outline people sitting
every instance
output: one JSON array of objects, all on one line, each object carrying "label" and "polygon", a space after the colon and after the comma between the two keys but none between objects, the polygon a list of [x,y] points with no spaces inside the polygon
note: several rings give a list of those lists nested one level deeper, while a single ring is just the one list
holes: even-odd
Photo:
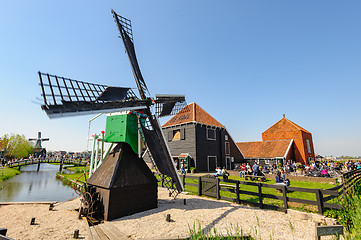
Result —
[{"label": "people sitting", "polygon": [[240,177],[244,177],[244,176],[246,173],[247,167],[246,169],[246,165],[244,162],[240,168]]},{"label": "people sitting", "polygon": [[211,173],[210,176],[217,177],[222,175],[222,171],[220,167],[216,167],[215,171],[217,172],[215,173]]},{"label": "people sitting", "polygon": [[226,169],[225,167],[224,167],[221,172],[221,174],[223,177],[223,179],[228,179],[229,174]]},{"label": "people sitting", "polygon": [[[277,171],[276,178],[276,184],[281,185],[290,186],[290,181],[289,179],[285,179],[284,176],[283,178],[280,171]],[[284,172],[283,173],[284,175]]]}]

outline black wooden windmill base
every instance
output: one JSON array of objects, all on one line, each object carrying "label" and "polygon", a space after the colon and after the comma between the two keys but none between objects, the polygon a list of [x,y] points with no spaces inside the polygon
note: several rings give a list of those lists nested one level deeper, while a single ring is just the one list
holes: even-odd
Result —
[{"label": "black wooden windmill base", "polygon": [[[93,199],[100,199],[93,208],[97,208],[100,212],[93,214],[97,218],[103,217],[104,220],[109,221],[118,218],[147,210],[152,209],[157,207],[157,180],[144,161],[135,154],[129,144],[125,143],[118,143],[117,145],[107,158],[105,158],[102,164],[92,176],[87,180],[87,188],[98,193],[99,197]],[[93,191],[89,194],[94,196]],[[89,206],[95,203],[90,202]]]}]

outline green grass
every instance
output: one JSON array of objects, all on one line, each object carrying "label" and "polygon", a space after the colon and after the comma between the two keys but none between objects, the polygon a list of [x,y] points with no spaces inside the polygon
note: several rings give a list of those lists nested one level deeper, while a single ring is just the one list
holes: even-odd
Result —
[{"label": "green grass", "polygon": [[[308,188],[315,189],[327,189],[335,186],[331,184],[313,182],[301,181],[292,181],[291,184],[292,187]],[[291,198],[295,198],[316,201],[316,194],[312,193],[300,192],[295,191],[293,192],[288,192],[287,196]],[[185,191],[195,194],[199,193],[198,192],[198,187],[186,185],[189,183],[198,184],[198,180],[194,179],[186,178]],[[315,211],[316,207],[304,204],[294,204],[290,203],[288,207],[298,209],[304,211]],[[283,201],[277,199],[263,198],[263,203],[276,206],[283,206]],[[259,202],[258,196],[254,196],[245,194],[240,194],[240,200],[245,200],[257,203]],[[262,194],[267,194],[281,196],[284,195],[275,189],[262,187]],[[258,186],[253,186],[240,184],[240,190],[258,193]],[[236,199],[236,194],[226,191],[221,190],[221,196]],[[245,179],[238,176],[229,176],[229,179],[234,180],[238,180],[248,182],[253,182],[249,180],[243,180]],[[276,184],[275,180],[271,179],[263,183],[270,184]],[[220,183],[230,185],[236,186],[234,183]],[[158,183],[161,185],[161,182]],[[258,181],[254,181],[255,183]]]},{"label": "green grass", "polygon": [[4,181],[13,177],[21,173],[22,172],[14,168],[10,168],[6,167],[2,169],[0,169],[0,182]]},{"label": "green grass", "polygon": [[[87,174],[86,174],[86,178],[85,180],[85,177],[83,174],[85,170],[86,173],[88,173],[89,171],[89,166],[79,166],[75,167],[68,167],[67,170],[74,172],[70,174],[60,174],[67,178],[76,181],[78,179],[78,177],[80,181],[86,182],[84,181],[87,179],[89,178],[89,174]],[[79,178],[81,175],[83,175],[82,177],[81,178]]]}]

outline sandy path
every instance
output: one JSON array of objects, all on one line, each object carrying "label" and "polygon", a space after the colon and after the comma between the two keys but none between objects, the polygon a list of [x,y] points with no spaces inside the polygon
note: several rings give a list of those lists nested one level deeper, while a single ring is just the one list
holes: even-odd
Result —
[{"label": "sandy path", "polygon": [[[189,228],[198,230],[199,226],[207,232],[214,232],[214,228],[219,232],[227,235],[227,231],[236,232],[237,229],[245,234],[250,234],[257,239],[310,239],[314,240],[315,228],[315,221],[319,221],[320,216],[313,214],[307,215],[307,221],[303,214],[285,214],[281,212],[259,209],[192,195],[180,194],[176,200],[169,197],[166,189],[158,188],[158,208],[107,222],[124,234],[134,239],[154,239],[168,237],[188,236],[190,232]],[[49,206],[37,204],[25,205],[8,205],[0,206],[0,228],[8,228],[7,236],[16,239],[72,239],[75,229],[79,229],[82,239],[88,239],[86,222],[77,218],[79,213],[71,210],[79,206],[79,199],[57,204],[54,211],[48,211]],[[30,226],[30,220],[34,216],[38,225]],[[166,214],[171,214],[172,223],[166,221]],[[322,237],[322,239],[333,239],[330,237]],[[183,204],[183,199],[186,199],[186,205]]]},{"label": "sandy path", "polygon": [[[80,235],[83,239],[88,237],[85,220],[78,220],[78,212],[70,210],[75,206],[80,206],[79,198],[72,201],[61,203],[55,205],[54,211],[49,211],[49,205],[39,204],[11,205],[6,205],[0,206],[0,228],[8,228],[7,236],[14,239],[24,240],[31,239],[73,239],[74,230],[79,229]],[[31,219],[33,216],[37,219],[35,221],[37,225],[30,225]]]},{"label": "sandy path", "polygon": [[[294,214],[287,214],[275,211],[259,209],[218,200],[190,195],[182,194],[175,200],[169,197],[167,190],[159,188],[158,191],[159,201],[157,209],[155,209],[114,220],[109,223],[118,228],[119,231],[132,238],[137,239],[145,238],[149,239],[169,237],[187,236],[190,232],[189,228],[198,230],[200,225],[202,230],[213,233],[215,228],[217,232],[221,232],[227,236],[227,231],[236,232],[241,231],[259,239],[310,239],[314,240],[315,228],[315,219],[302,220],[305,216]],[[171,215],[172,222],[167,222],[166,217],[167,213]],[[318,220],[319,216],[315,214],[310,214]],[[324,237],[321,239],[333,239],[330,237]],[[183,199],[186,199],[186,205],[183,204]]]}]

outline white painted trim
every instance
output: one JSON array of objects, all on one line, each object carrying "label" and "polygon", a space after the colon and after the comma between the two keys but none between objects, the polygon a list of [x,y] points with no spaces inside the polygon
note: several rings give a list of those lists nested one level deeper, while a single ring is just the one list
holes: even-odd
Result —
[{"label": "white painted trim", "polygon": [[208,173],[210,171],[209,166],[209,157],[214,157],[216,161],[215,160],[216,166],[217,168],[217,158],[218,160],[217,156],[207,156],[207,163]]},{"label": "white painted trim", "polygon": [[286,159],[287,156],[290,150],[294,140],[292,138],[291,141],[289,145],[283,158]]},{"label": "white painted trim", "polygon": [[229,137],[235,145],[241,154],[243,158],[244,160],[245,158],[243,154],[234,140],[226,128],[224,128],[228,134]]},{"label": "white painted trim", "polygon": [[[206,136],[207,140],[212,140],[213,141],[217,140],[217,134],[216,129],[211,128],[207,127],[206,128]],[[212,139],[214,138],[209,138],[208,135],[208,130],[213,130],[214,132],[214,137],[216,138]]]}]

